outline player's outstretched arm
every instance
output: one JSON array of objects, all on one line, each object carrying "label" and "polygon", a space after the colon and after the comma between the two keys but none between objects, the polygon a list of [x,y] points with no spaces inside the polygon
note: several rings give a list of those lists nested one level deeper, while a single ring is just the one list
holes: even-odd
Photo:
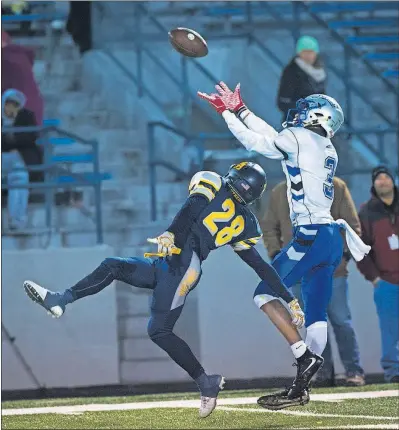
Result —
[{"label": "player's outstretched arm", "polygon": [[262,119],[249,110],[242,100],[240,83],[235,87],[234,93],[223,81],[216,85],[215,87],[223,101],[225,102],[227,108],[238,116],[251,131],[266,135],[277,136],[277,131]]},{"label": "player's outstretched arm", "polygon": [[284,284],[274,268],[263,259],[255,248],[253,247],[245,250],[236,251],[237,255],[253,269],[263,281],[265,281],[278,296],[288,304],[291,314],[293,324],[298,328],[302,328],[305,322],[304,314],[297,300]]},{"label": "player's outstretched arm", "polygon": [[275,140],[278,136],[277,132],[271,128],[272,132],[264,134],[265,133],[259,133],[251,130],[237,117],[235,113],[231,112],[226,105],[226,102],[217,94],[211,94],[209,95],[198,91],[198,96],[205,100],[207,100],[214,109],[223,116],[231,132],[243,145],[248,151],[255,151],[269,158],[281,160],[285,157],[275,144]]}]

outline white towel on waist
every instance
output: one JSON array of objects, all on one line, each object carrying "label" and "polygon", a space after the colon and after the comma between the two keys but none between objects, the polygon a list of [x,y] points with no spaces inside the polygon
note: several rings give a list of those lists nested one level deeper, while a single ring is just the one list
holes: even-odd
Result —
[{"label": "white towel on waist", "polygon": [[371,247],[365,244],[353,229],[349,225],[344,219],[339,219],[334,222],[339,225],[346,230],[345,234],[348,247],[353,257],[356,261],[360,261],[364,258],[366,254],[368,254],[371,249]]}]

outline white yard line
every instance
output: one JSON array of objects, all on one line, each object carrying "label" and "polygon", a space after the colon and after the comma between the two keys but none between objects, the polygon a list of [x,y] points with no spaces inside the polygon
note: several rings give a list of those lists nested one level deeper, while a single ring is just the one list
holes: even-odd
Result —
[{"label": "white yard line", "polygon": [[[198,408],[199,404],[199,399],[197,400],[178,400],[170,401],[148,402],[123,403],[119,404],[94,404],[61,406],[29,408],[7,409],[2,409],[2,416],[19,415],[49,414],[53,413],[58,414],[68,414],[88,412],[113,411],[154,409],[163,408]],[[384,391],[321,394],[311,395],[311,401],[333,401],[351,399],[360,399],[390,397],[397,397],[399,394],[397,390],[388,390]],[[223,398],[217,401],[219,406],[228,406],[256,404],[257,397],[245,397],[243,398]],[[301,415],[301,412],[296,413]]]},{"label": "white yard line", "polygon": [[[344,425],[331,427],[312,427],[316,430],[348,429],[364,429],[366,430],[371,429],[375,429],[398,430],[399,428],[399,424],[365,424],[361,425]],[[307,427],[303,428],[293,428],[293,430],[310,430],[308,429],[310,428]]]},{"label": "white yard line", "polygon": [[333,418],[349,418],[360,419],[383,420],[396,420],[399,418],[395,417],[372,416],[370,415],[351,415],[322,413],[318,413],[297,411],[284,410],[274,411],[265,409],[257,408],[242,408],[234,407],[218,406],[217,410],[232,411],[240,411],[262,413],[277,413],[285,415],[304,416],[308,417]]}]

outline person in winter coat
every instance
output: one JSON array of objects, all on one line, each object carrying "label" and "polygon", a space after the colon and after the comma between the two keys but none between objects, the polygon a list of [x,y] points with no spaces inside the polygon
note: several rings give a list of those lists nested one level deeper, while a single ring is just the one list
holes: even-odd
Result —
[{"label": "person in winter coat", "polygon": [[317,40],[310,36],[302,36],[298,41],[296,47],[296,55],[284,69],[281,77],[280,82],[277,100],[277,105],[283,116],[285,122],[289,109],[295,108],[297,100],[304,98],[312,94],[325,94],[327,75],[319,55],[319,45]]},{"label": "person in winter coat", "polygon": [[372,178],[371,199],[361,207],[359,215],[362,227],[362,240],[373,248],[367,257],[357,264],[360,271],[368,281],[372,282],[374,286],[374,299],[378,315],[381,334],[382,350],[381,365],[384,371],[385,381],[395,383],[399,382],[399,194],[398,189],[395,185],[393,175],[385,166],[378,166],[372,172]]},{"label": "person in winter coat", "polygon": [[[29,174],[26,168],[27,165],[35,165],[42,164],[43,159],[41,150],[37,147],[36,142],[37,134],[33,132],[25,133],[11,132],[7,132],[7,127],[27,127],[36,125],[35,114],[31,111],[24,108],[26,101],[25,95],[21,92],[14,89],[9,89],[2,96],[2,175],[6,178],[8,185],[13,186],[18,185],[27,186],[29,183]],[[27,219],[27,211],[29,192],[28,188],[10,188],[8,194],[9,227],[12,229],[19,229],[25,226]]]},{"label": "person in winter coat", "polygon": [[[348,296],[348,274],[347,265],[352,255],[346,247],[340,264],[334,274],[332,295],[328,309],[328,317],[334,331],[341,360],[344,366],[346,374],[346,381],[348,385],[360,386],[365,384],[364,372],[360,362],[359,349],[355,332],[353,328]],[[285,181],[278,184],[272,191],[265,216],[260,223],[265,243],[270,259],[274,258],[284,246],[288,244],[292,237],[292,227],[287,199],[287,187]],[[331,212],[334,219],[343,218],[358,234],[360,231],[360,223],[355,206],[347,186],[343,180],[336,177],[332,180],[334,184],[334,197]],[[322,355],[325,361],[322,369],[317,373],[317,384],[330,386],[335,384],[334,366],[330,339]],[[296,284],[292,289],[295,296],[301,301],[301,284]]]},{"label": "person in winter coat", "polygon": [[2,95],[7,89],[14,89],[18,90],[24,94],[26,98],[25,108],[33,112],[35,117],[36,125],[41,125],[43,120],[43,109],[44,111],[43,100],[40,91],[34,77],[33,68],[35,54],[32,50],[12,43],[10,38],[6,33],[2,31],[2,59],[1,57],[2,73],[1,91]]}]

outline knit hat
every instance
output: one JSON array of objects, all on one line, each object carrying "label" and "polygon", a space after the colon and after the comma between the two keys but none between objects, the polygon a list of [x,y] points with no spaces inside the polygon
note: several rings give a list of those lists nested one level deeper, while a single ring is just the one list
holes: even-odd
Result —
[{"label": "knit hat", "polygon": [[296,52],[298,55],[301,51],[306,50],[310,50],[319,53],[320,49],[319,48],[319,44],[316,38],[315,38],[311,36],[306,36],[306,35],[299,38],[296,45]]},{"label": "knit hat", "polygon": [[387,175],[391,178],[393,183],[395,182],[393,174],[389,171],[387,167],[380,165],[382,166],[378,166],[372,170],[372,182],[374,186],[374,183],[379,174],[383,174],[382,173]]}]

